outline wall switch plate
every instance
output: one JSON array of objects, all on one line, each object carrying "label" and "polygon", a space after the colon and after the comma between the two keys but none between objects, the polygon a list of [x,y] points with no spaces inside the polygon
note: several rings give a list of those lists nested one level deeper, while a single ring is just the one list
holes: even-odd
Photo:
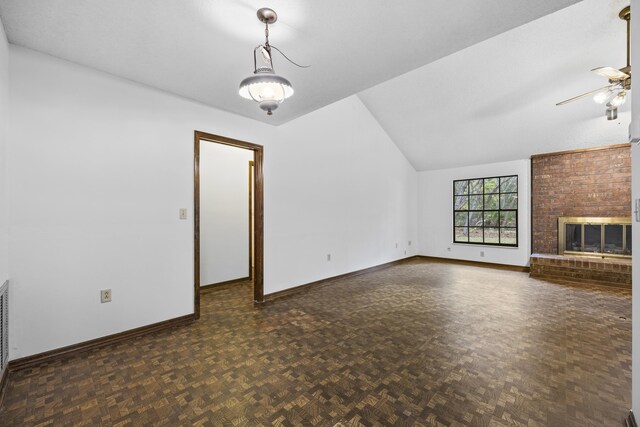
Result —
[{"label": "wall switch plate", "polygon": [[180,208],[179,211],[179,218],[182,220],[186,220],[187,218],[187,208]]},{"label": "wall switch plate", "polygon": [[100,291],[101,303],[106,303],[111,302],[112,296],[112,294],[111,289],[105,289]]},{"label": "wall switch plate", "polygon": [[331,261],[331,254],[327,254],[327,261]]}]

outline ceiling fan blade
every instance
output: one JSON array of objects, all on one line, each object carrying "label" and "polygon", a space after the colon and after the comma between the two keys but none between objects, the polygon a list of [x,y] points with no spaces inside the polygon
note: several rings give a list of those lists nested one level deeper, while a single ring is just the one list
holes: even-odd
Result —
[{"label": "ceiling fan blade", "polygon": [[610,80],[616,81],[620,81],[630,77],[629,75],[617,69],[610,67],[601,67],[590,70],[594,72],[605,77]]},{"label": "ceiling fan blade", "polygon": [[603,87],[577,96],[560,102],[555,105],[558,106],[563,105],[573,101],[581,99],[597,93],[603,91],[613,88],[617,86],[616,84],[612,84]]}]

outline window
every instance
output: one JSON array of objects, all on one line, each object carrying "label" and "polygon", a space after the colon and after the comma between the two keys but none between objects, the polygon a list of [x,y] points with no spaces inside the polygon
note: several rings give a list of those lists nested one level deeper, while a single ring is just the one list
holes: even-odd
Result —
[{"label": "window", "polygon": [[514,247],[518,245],[517,223],[518,215],[518,175],[458,180],[453,181],[454,231],[454,243],[482,244]]}]

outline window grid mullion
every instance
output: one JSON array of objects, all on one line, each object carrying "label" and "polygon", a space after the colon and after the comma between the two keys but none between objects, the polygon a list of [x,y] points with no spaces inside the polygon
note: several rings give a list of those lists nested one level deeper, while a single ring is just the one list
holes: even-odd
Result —
[{"label": "window grid mullion", "polygon": [[[464,180],[454,180],[454,205],[455,205],[456,196],[466,196],[467,210],[456,210],[454,206],[454,242],[477,244],[483,244],[501,246],[518,246],[518,209],[502,209],[502,195],[511,194],[515,194],[516,199],[518,194],[518,175],[507,175],[482,178],[476,178]],[[498,230],[497,243],[486,243],[486,219],[487,207],[485,201],[488,194],[497,195],[497,209],[493,209],[498,212],[497,224],[491,228]],[[481,216],[481,222],[479,226],[473,225],[474,229],[480,228],[482,233],[482,242],[471,242],[471,214],[474,212],[479,212]],[[514,177],[516,180],[516,191],[502,192],[502,180]],[[515,216],[515,227],[502,226],[502,218],[504,212],[512,212]],[[509,229],[515,230],[515,243],[502,243],[502,232]],[[490,179],[497,179],[497,192],[487,194],[485,182]],[[456,235],[455,231],[456,227],[466,229],[467,235],[467,242],[456,240]],[[466,226],[456,226],[455,222],[456,218],[456,213],[466,212]],[[471,209],[471,196],[481,196],[481,203],[478,209]],[[456,183],[463,182],[467,185],[465,194],[456,195]],[[471,184],[472,181],[481,181],[482,188],[480,193],[472,193]]]}]

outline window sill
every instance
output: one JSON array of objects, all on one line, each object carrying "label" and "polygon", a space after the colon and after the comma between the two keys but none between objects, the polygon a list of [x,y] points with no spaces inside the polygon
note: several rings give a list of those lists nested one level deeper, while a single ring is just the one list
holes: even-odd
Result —
[{"label": "window sill", "polygon": [[508,246],[494,245],[478,243],[469,243],[455,242],[451,242],[450,244],[455,246],[474,247],[496,248],[497,249],[519,249],[519,246]]}]

